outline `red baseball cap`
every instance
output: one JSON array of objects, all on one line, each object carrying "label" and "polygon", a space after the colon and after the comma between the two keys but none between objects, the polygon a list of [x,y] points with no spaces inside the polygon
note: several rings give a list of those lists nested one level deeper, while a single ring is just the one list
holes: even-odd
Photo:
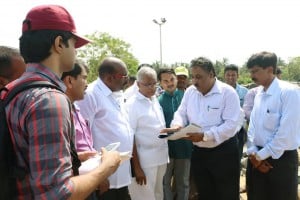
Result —
[{"label": "red baseball cap", "polygon": [[42,5],[33,8],[29,11],[27,15],[25,20],[23,21],[22,32],[40,30],[55,30],[68,31],[72,33],[76,38],[75,48],[78,48],[92,41],[85,37],[77,35],[75,24],[73,19],[69,12],[63,7],[58,5]]}]

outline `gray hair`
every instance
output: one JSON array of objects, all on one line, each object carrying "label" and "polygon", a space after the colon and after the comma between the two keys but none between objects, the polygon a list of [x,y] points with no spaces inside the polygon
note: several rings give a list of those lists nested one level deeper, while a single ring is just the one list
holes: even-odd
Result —
[{"label": "gray hair", "polygon": [[156,80],[157,80],[157,74],[156,72],[153,68],[149,67],[145,67],[147,66],[143,67],[137,72],[137,80],[138,82],[143,80],[143,78],[147,76],[152,77]]}]

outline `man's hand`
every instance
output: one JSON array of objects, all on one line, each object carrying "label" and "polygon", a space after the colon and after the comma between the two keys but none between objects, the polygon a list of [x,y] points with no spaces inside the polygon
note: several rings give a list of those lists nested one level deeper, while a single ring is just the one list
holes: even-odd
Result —
[{"label": "man's hand", "polygon": [[261,172],[262,173],[266,173],[270,171],[273,167],[267,160],[260,160],[256,159],[256,156],[252,154],[252,155],[249,156],[249,159],[254,168]]},{"label": "man's hand", "polygon": [[146,185],[147,183],[146,177],[143,171],[140,167],[136,167],[134,170],[136,181],[139,185],[144,185],[142,184]]},{"label": "man's hand", "polygon": [[119,166],[121,162],[121,158],[119,152],[115,151],[110,151],[108,152],[105,148],[101,148],[101,165],[104,165],[111,171],[108,173],[112,174],[116,171]]},{"label": "man's hand", "polygon": [[177,125],[175,126],[174,126],[170,128],[166,128],[161,130],[160,133],[172,133],[178,131],[183,127]]},{"label": "man's hand", "polygon": [[249,159],[254,168],[257,168],[261,165],[262,161],[261,160],[257,160],[255,155],[253,154],[252,153],[249,157]]},{"label": "man's hand", "polygon": [[263,160],[260,166],[257,168],[260,172],[265,173],[269,172],[273,167],[267,160]]},{"label": "man's hand", "polygon": [[189,140],[193,142],[198,142],[203,141],[204,133],[187,133],[188,137],[182,138],[188,140]]},{"label": "man's hand", "polygon": [[101,183],[98,188],[100,190],[98,192],[100,196],[105,192],[108,191],[110,184],[108,179],[106,179],[102,182]]},{"label": "man's hand", "polygon": [[78,152],[78,157],[81,162],[83,162],[94,156],[99,152],[96,151],[86,151],[82,152]]}]

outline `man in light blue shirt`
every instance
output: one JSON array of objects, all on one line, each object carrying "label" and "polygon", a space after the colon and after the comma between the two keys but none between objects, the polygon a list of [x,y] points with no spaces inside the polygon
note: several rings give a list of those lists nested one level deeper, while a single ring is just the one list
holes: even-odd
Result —
[{"label": "man in light blue shirt", "polygon": [[247,63],[247,68],[249,69],[252,80],[257,84],[263,86],[258,89],[254,102],[254,106],[250,117],[250,121],[248,133],[247,152],[249,159],[246,178],[248,198],[250,200],[255,199],[274,200],[288,200],[297,199],[298,183],[297,184],[298,164],[298,158],[297,149],[300,143],[300,109],[299,104],[300,100],[299,87],[278,79],[275,74],[277,62],[277,57],[274,53],[266,52],[261,52],[251,56]]},{"label": "man in light blue shirt", "polygon": [[226,83],[230,85],[235,89],[238,94],[240,101],[240,106],[242,107],[244,102],[244,98],[248,91],[249,90],[245,87],[237,83],[237,81],[239,77],[239,70],[238,66],[237,66],[233,64],[229,64],[231,65],[227,65],[224,70],[224,78]]},{"label": "man in light blue shirt", "polygon": [[[237,65],[231,64],[229,65],[227,65],[224,70],[224,78],[226,83],[233,87],[236,91],[238,95],[240,100],[240,104],[241,108],[243,107],[244,99],[248,91],[248,89],[247,88],[243,86],[238,84],[237,82],[239,75],[239,69]],[[247,139],[247,133],[244,127],[242,126],[240,130],[237,132],[239,152],[240,159],[242,158],[243,152],[243,148],[245,143]]]}]

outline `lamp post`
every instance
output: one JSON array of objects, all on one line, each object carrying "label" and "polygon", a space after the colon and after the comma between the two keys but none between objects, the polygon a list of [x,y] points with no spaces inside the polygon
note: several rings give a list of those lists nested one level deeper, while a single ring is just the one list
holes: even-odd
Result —
[{"label": "lamp post", "polygon": [[162,67],[162,38],[161,27],[165,22],[166,24],[166,20],[165,18],[161,18],[160,21],[158,21],[155,19],[153,19],[153,22],[158,25],[159,25],[160,42],[160,67]]}]

